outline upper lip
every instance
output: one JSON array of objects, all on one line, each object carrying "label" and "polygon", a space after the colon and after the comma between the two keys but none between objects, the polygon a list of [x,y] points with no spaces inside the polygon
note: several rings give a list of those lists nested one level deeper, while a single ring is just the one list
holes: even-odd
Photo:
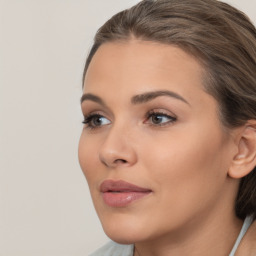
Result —
[{"label": "upper lip", "polygon": [[105,192],[149,192],[153,191],[147,188],[143,188],[133,184],[129,183],[125,181],[120,180],[116,181],[112,180],[106,180],[102,182],[100,186],[100,191],[104,193]]}]

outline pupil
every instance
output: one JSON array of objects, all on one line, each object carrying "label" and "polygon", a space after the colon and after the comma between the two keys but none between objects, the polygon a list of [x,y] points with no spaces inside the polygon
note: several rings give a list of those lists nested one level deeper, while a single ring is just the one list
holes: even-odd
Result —
[{"label": "pupil", "polygon": [[94,124],[97,126],[101,125],[101,120],[102,122],[101,118],[102,119],[101,117],[98,117],[94,119]]},{"label": "pupil", "polygon": [[155,115],[157,116],[153,116],[152,119],[153,123],[157,124],[160,123],[161,123],[162,119],[162,117]]}]

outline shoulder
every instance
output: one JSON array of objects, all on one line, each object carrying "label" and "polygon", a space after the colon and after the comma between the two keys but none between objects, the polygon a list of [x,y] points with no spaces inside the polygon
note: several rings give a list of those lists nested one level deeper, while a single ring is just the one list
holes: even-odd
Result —
[{"label": "shoulder", "polygon": [[88,256],[133,256],[133,245],[124,245],[116,243],[112,241],[111,241],[106,244],[93,253]]},{"label": "shoulder", "polygon": [[254,220],[241,242],[240,246],[239,246],[235,256],[255,256],[256,254],[256,220]]}]

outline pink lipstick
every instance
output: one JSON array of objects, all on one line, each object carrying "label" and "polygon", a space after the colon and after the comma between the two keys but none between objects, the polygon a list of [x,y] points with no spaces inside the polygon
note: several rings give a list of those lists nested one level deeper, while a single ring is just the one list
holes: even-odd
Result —
[{"label": "pink lipstick", "polygon": [[139,187],[133,184],[124,181],[118,180],[119,181],[109,180],[105,180],[100,186],[100,190],[102,194],[104,202],[109,206],[114,207],[124,207],[131,203],[148,195],[152,192],[152,190],[145,188]]}]

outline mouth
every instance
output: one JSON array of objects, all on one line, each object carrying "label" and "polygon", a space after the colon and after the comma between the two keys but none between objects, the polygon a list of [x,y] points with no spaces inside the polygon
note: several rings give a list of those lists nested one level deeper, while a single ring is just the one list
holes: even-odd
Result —
[{"label": "mouth", "polygon": [[139,199],[140,199],[152,193],[152,190],[151,190],[147,188],[143,188],[133,184],[123,181],[106,180],[101,184],[100,188],[105,204],[112,207],[124,207]]}]

